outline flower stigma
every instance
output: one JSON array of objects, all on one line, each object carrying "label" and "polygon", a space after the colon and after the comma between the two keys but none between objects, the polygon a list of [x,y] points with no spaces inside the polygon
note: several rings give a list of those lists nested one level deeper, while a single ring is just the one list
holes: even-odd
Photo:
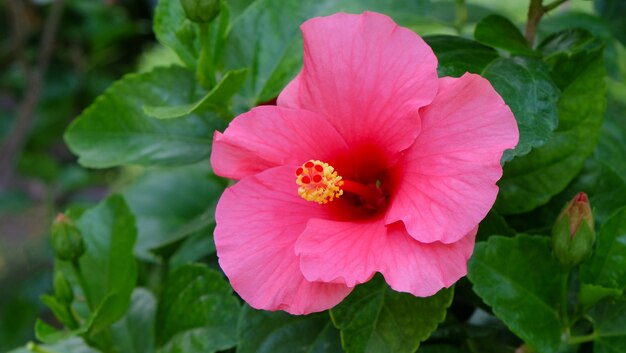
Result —
[{"label": "flower stigma", "polygon": [[325,204],[332,201],[336,198],[340,197],[343,193],[341,187],[344,183],[333,167],[326,163],[316,160],[311,160],[306,162],[296,170],[296,182],[299,186],[298,193],[303,199],[321,204]]},{"label": "flower stigma", "polygon": [[357,206],[361,206],[365,208],[374,210],[379,208],[385,202],[385,196],[380,186],[381,181],[377,179],[375,183],[365,184],[351,180],[343,179],[332,166],[327,163],[317,160],[309,160],[296,170],[296,184],[299,186],[298,193],[303,199],[321,204],[326,204],[338,198],[346,193],[350,194],[350,202]]}]

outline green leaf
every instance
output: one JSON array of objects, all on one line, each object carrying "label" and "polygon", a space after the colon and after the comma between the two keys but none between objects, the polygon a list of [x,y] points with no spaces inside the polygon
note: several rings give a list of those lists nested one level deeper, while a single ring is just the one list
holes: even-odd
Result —
[{"label": "green leaf", "polygon": [[172,268],[194,261],[185,261],[184,254],[177,255],[178,252],[183,251],[183,248],[197,242],[203,243],[207,239],[199,239],[205,236],[209,236],[211,244],[207,249],[196,249],[189,252],[193,254],[208,254],[216,252],[212,234],[215,226],[214,213],[214,208],[210,208],[205,212],[188,223],[181,227],[172,234],[168,242],[163,244],[158,247],[152,249],[151,252],[157,256],[165,259],[170,258]]},{"label": "green leaf", "polygon": [[32,343],[28,343],[25,347],[12,350],[7,353],[39,353],[43,352],[48,353],[96,353],[101,352],[88,346],[81,338],[77,337],[73,337],[66,340],[61,341],[57,343],[49,345],[41,345]]},{"label": "green leaf", "polygon": [[118,195],[113,195],[87,211],[76,221],[76,225],[82,234],[86,252],[79,260],[79,264],[82,274],[82,286],[89,306],[92,310],[92,330],[97,331],[108,326],[123,316],[130,303],[131,294],[137,278],[137,264],[133,254],[133,248],[136,238],[135,220],[123,198]]},{"label": "green leaf", "polygon": [[597,148],[594,154],[594,157],[608,166],[626,182],[626,101],[621,102],[614,98],[608,101],[607,117],[602,126],[600,137]]},{"label": "green leaf", "polygon": [[[223,190],[222,184],[211,178],[212,173],[206,163],[176,168],[156,168],[148,170],[129,185],[123,194],[136,219],[138,234],[137,242],[134,251],[137,256],[145,260],[156,260],[151,250],[178,239],[179,232],[200,217],[213,208]],[[212,222],[212,212],[207,222]]]},{"label": "green leaf", "polygon": [[558,123],[557,104],[559,97],[559,90],[553,82],[548,67],[539,59],[521,58],[500,58],[490,63],[481,73],[483,77],[487,78],[511,109],[517,121],[520,135],[519,143],[514,150],[504,151],[503,161],[509,161],[515,156],[522,156],[528,154],[532,149],[543,145],[551,138]]},{"label": "green leaf", "polygon": [[438,345],[432,345],[424,346],[420,348],[419,353],[466,353],[467,351],[461,348],[449,345],[442,345],[436,344]]},{"label": "green leaf", "polygon": [[618,300],[608,300],[593,308],[589,313],[593,323],[594,329],[594,353],[622,353],[626,352],[626,300],[622,299]]},{"label": "green leaf", "polygon": [[213,236],[214,222],[208,227],[199,232],[192,234],[183,241],[180,246],[170,259],[170,265],[172,269],[189,263],[198,261],[205,257],[216,253],[216,249]]},{"label": "green leaf", "polygon": [[612,166],[595,158],[592,158],[585,163],[585,167],[579,178],[576,181],[569,189],[584,190],[588,193],[594,213],[594,219],[599,223],[604,223],[616,209],[626,206],[626,180],[623,175],[616,173]]},{"label": "green leaf", "polygon": [[617,299],[622,296],[623,292],[622,290],[611,288],[606,288],[598,285],[582,283],[580,286],[579,301],[582,308],[585,312],[592,307],[601,301],[608,298],[611,299]]},{"label": "green leaf", "polygon": [[486,240],[492,235],[515,236],[515,231],[507,223],[505,219],[494,210],[491,210],[487,215],[480,223],[476,237],[476,241]]},{"label": "green leaf", "polygon": [[159,42],[175,51],[180,58],[188,67],[192,68],[196,66],[196,62],[200,54],[201,46],[199,39],[199,29],[197,25],[187,19],[179,0],[159,0],[155,9],[153,27],[154,32]]},{"label": "green leaf", "polygon": [[304,316],[296,316],[281,312],[271,312],[254,309],[246,305],[242,310],[239,320],[239,335],[240,343],[237,348],[237,353],[323,353],[342,352],[339,333],[333,326],[328,315],[324,313],[313,314]]},{"label": "green leaf", "polygon": [[572,82],[564,89],[558,102],[559,125],[552,138],[544,145],[534,149],[526,156],[516,158],[505,165],[503,178],[499,182],[500,190],[495,208],[502,214],[510,214],[527,212],[549,201],[551,197],[563,190],[581,170],[585,160],[595,147],[606,104],[605,70],[600,52],[595,52],[593,60],[589,61],[585,53],[577,54],[566,60],[581,61],[580,67],[575,70],[580,73],[572,78]]},{"label": "green leaf", "polygon": [[533,51],[528,45],[527,41],[517,27],[506,18],[498,15],[489,15],[483,19],[477,24],[474,32],[474,36],[477,41],[483,44],[505,50],[513,54],[518,54],[530,56],[538,56],[539,54]]},{"label": "green leaf", "polygon": [[[289,1],[259,0],[252,3],[232,23],[232,28],[228,36],[224,50],[224,64],[226,69],[251,68],[243,90],[240,105],[248,108],[277,97],[279,93],[296,74],[302,66],[302,40],[299,26],[309,18],[328,15],[341,11],[353,13],[358,13],[366,10],[397,14],[399,18],[418,13],[428,7],[422,1],[418,3],[401,0],[347,0]],[[405,25],[420,24],[413,15],[413,21],[400,21]]]},{"label": "green leaf", "polygon": [[447,76],[460,77],[466,72],[480,74],[487,65],[499,57],[498,53],[492,48],[481,44],[472,40],[456,36],[442,35],[424,37],[425,41],[433,50],[438,60],[438,73],[440,77]]},{"label": "green leaf", "polygon": [[453,296],[453,289],[444,289],[433,296],[424,298],[416,297],[410,294],[397,292],[390,289],[381,276],[376,276],[370,282],[357,286],[354,290],[345,300],[330,311],[332,319],[336,327],[340,329],[343,347],[348,353],[375,352],[412,353],[418,348],[421,342],[428,338],[440,322],[444,320],[447,309],[451,303]]},{"label": "green leaf", "polygon": [[157,343],[160,347],[159,352],[209,353],[233,347],[237,342],[237,319],[240,309],[237,299],[233,296],[231,287],[224,279],[220,273],[201,265],[186,265],[175,270],[169,274],[160,297],[157,313],[156,333]]},{"label": "green leaf", "polygon": [[572,28],[554,33],[548,36],[538,45],[537,49],[547,56],[559,54],[571,55],[586,48],[588,44],[592,43],[595,39],[591,33],[586,30],[578,28]]},{"label": "green leaf", "polygon": [[599,15],[607,21],[614,35],[622,44],[626,45],[626,22],[623,20],[626,15],[626,3],[622,0],[594,0],[594,6]]},{"label": "green leaf", "polygon": [[209,110],[218,111],[223,110],[230,99],[242,86],[246,77],[247,69],[241,69],[227,72],[219,83],[209,92],[202,98],[196,102],[192,103],[175,106],[144,106],[143,110],[145,114],[159,119],[170,119],[185,116],[196,112],[201,113]]},{"label": "green leaf", "polygon": [[591,160],[586,163],[584,171],[576,184],[580,190],[586,190],[590,196],[590,201],[594,211],[594,217],[599,223],[603,223],[614,211],[626,205],[626,107],[611,99],[608,104],[607,115],[601,130],[598,145]]},{"label": "green leaf", "polygon": [[49,325],[40,319],[37,319],[35,323],[35,335],[38,340],[44,343],[48,344],[52,344],[70,338],[70,337],[78,334],[80,332],[61,331],[56,328]]},{"label": "green leaf", "polygon": [[253,3],[233,22],[224,50],[224,63],[227,69],[251,68],[250,74],[247,79],[244,87],[243,94],[247,101],[245,105],[249,107],[276,97],[285,85],[291,80],[302,65],[302,42],[298,26],[308,18],[317,15],[318,2],[281,2],[260,0]]},{"label": "green leaf", "polygon": [[180,67],[172,66],[165,68],[158,68],[150,72],[128,75],[115,83],[74,121],[66,131],[65,140],[72,151],[79,156],[79,163],[86,167],[101,168],[130,164],[153,165],[176,165],[192,163],[207,157],[210,153],[211,137],[215,129],[221,129],[225,124],[224,120],[210,113],[194,114],[178,119],[169,121],[154,119],[144,114],[142,106],[152,106],[181,105],[196,100],[198,92],[193,74],[187,70]]},{"label": "green leaf", "polygon": [[474,290],[493,310],[494,314],[504,322],[509,329],[538,351],[544,353],[556,352],[560,344],[561,328],[558,309],[567,303],[562,302],[561,289],[566,280],[557,261],[553,258],[548,237],[519,235],[514,238],[495,236],[484,242],[477,244],[468,268],[468,277],[474,286]]},{"label": "green leaf", "polygon": [[596,238],[596,246],[591,258],[582,264],[580,274],[582,283],[594,284],[609,288],[613,288],[622,290],[626,288],[626,208],[622,208],[614,213],[602,226]]},{"label": "green leaf", "polygon": [[156,300],[153,294],[148,290],[141,288],[135,288],[132,295],[131,301],[131,305],[125,316],[113,325],[111,329],[112,338],[116,345],[117,351],[127,353],[145,353],[154,352],[155,336],[154,332],[156,309]]},{"label": "green leaf", "polygon": [[65,327],[72,328],[76,326],[76,322],[73,318],[71,313],[69,307],[52,295],[48,295],[44,294],[39,299],[51,310],[54,315]]}]

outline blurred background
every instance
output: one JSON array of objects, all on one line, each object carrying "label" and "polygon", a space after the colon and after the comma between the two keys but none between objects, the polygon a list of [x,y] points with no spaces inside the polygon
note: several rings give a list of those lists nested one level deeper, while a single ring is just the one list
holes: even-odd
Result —
[{"label": "blurred background", "polygon": [[[90,170],[80,167],[63,141],[64,130],[72,120],[112,83],[126,73],[149,70],[153,67],[177,62],[175,55],[168,49],[156,44],[152,31],[152,13],[156,0],[0,0],[0,316],[0,351],[6,351],[33,339],[34,318],[48,315],[39,299],[40,294],[50,291],[53,254],[49,247],[49,227],[56,214],[71,205],[96,203],[111,191],[119,190],[141,172],[132,168],[104,170]],[[495,1],[491,0],[468,0],[466,6],[459,7],[463,0],[434,1],[428,0],[413,0],[435,3],[433,14],[425,14],[424,25],[413,29],[422,34],[444,33],[471,36],[475,23],[489,13],[503,14],[521,26],[525,23],[528,0]],[[615,78],[626,70],[619,67],[618,55],[624,57],[624,47],[614,43],[610,29],[594,15],[593,1],[571,0],[543,20],[543,30],[554,31],[563,27],[580,26],[607,40],[607,65]],[[253,0],[236,0],[245,5]]]},{"label": "blurred background", "polygon": [[48,242],[48,232],[52,219],[69,204],[98,202],[120,179],[120,170],[88,170],[81,168],[63,142],[63,131],[74,118],[113,82],[126,73],[151,66],[150,59],[160,57],[152,32],[152,11],[155,0],[70,0],[60,1],[0,0],[0,277],[0,352],[23,344],[32,337],[34,319],[44,312],[39,296],[50,288],[52,255]]}]

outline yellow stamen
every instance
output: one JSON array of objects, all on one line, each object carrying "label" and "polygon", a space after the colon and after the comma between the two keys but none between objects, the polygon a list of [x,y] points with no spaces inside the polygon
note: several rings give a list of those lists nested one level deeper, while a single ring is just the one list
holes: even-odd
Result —
[{"label": "yellow stamen", "polygon": [[341,176],[338,176],[333,167],[326,163],[316,160],[310,160],[296,170],[296,183],[299,185],[298,192],[303,199],[316,202],[320,204],[325,204],[332,201],[336,198],[340,197],[343,193],[341,187],[344,183]]}]

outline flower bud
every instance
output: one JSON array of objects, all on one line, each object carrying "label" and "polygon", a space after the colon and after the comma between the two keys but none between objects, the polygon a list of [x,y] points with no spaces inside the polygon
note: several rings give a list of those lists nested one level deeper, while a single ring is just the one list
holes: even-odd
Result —
[{"label": "flower bud", "polygon": [[73,291],[71,286],[69,282],[65,276],[62,271],[57,270],[54,274],[53,285],[54,293],[56,298],[63,303],[69,305],[73,301],[74,297]]},{"label": "flower bud", "polygon": [[77,260],[84,252],[84,246],[81,234],[71,220],[63,214],[59,214],[53,223],[51,233],[51,237],[52,247],[55,252],[57,257],[62,260],[69,261]]},{"label": "flower bud", "polygon": [[221,5],[221,0],[181,0],[182,6],[188,19],[194,22],[201,23],[206,23],[210,22],[220,13],[222,4]]},{"label": "flower bud", "polygon": [[562,211],[555,222],[552,232],[552,240],[553,250],[557,258],[562,265],[567,268],[571,268],[583,261],[590,255],[595,239],[595,234],[593,217],[588,198],[586,194],[581,192],[570,201]]}]

